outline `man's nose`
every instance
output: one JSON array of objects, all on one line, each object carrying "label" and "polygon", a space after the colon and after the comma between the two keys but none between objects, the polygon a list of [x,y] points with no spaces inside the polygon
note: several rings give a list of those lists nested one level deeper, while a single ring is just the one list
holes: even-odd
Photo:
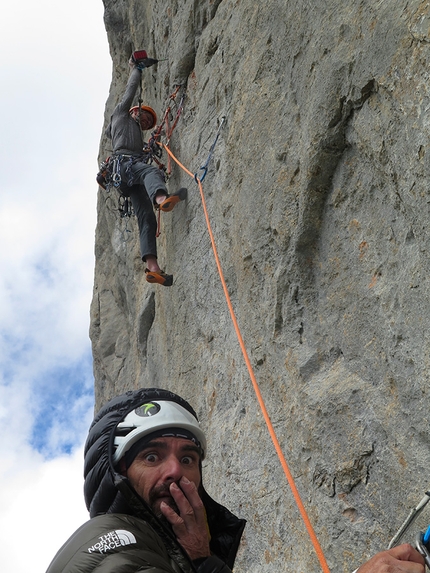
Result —
[{"label": "man's nose", "polygon": [[176,456],[169,456],[165,461],[163,465],[163,481],[169,482],[170,481],[179,481],[183,474],[182,467],[180,462]]}]

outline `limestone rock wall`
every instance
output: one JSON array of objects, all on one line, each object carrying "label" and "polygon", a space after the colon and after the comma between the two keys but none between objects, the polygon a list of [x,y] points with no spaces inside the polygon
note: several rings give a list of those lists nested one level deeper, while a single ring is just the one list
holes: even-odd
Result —
[{"label": "limestone rock wall", "polygon": [[[430,4],[417,0],[327,0],[323,2],[272,0],[257,2],[250,0],[104,0],[106,25],[113,63],[113,79],[104,117],[107,121],[127,82],[127,60],[134,49],[145,48],[152,57],[168,59],[144,72],[144,98],[161,115],[175,83],[187,83],[186,107],[171,142],[172,150],[191,172],[196,172],[206,159],[222,117],[226,117],[203,187],[221,262],[238,321],[263,396],[296,483],[332,571],[347,572],[387,544],[411,508],[420,500],[428,486],[429,450],[429,210]],[[99,190],[95,280],[91,322],[97,407],[117,392],[142,386],[160,386],[179,392],[195,406],[209,435],[210,453],[203,478],[213,496],[249,521],[235,571],[321,571],[261,416],[227,308],[214,261],[197,184],[176,166],[168,184],[171,190],[184,185],[189,188],[188,201],[163,216],[158,256],[163,267],[176,276],[173,288],[154,287],[145,282],[135,219],[121,219],[116,210],[116,195]],[[100,158],[110,155],[109,141],[102,138]],[[410,534],[430,522],[430,509]]]}]

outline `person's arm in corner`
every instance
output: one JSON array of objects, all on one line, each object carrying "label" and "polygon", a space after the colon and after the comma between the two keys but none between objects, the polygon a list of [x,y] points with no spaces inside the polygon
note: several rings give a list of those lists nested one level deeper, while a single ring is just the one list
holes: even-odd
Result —
[{"label": "person's arm in corner", "polygon": [[357,569],[355,573],[425,573],[425,566],[424,559],[420,553],[409,544],[404,544],[379,553]]}]

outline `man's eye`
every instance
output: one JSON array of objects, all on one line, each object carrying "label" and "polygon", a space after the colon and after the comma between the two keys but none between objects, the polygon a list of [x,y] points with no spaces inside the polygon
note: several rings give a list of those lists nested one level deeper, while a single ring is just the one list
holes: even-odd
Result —
[{"label": "man's eye", "polygon": [[182,463],[186,465],[189,465],[193,463],[194,461],[194,459],[190,456],[184,456],[182,459]]},{"label": "man's eye", "polygon": [[152,453],[147,453],[144,458],[146,462],[152,463],[156,462],[158,460],[158,456],[156,454]]}]

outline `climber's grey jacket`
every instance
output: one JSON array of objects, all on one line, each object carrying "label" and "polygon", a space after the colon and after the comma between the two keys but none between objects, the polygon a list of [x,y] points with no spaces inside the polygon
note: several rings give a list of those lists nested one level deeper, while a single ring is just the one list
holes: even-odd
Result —
[{"label": "climber's grey jacket", "polygon": [[142,572],[150,569],[152,573],[172,572],[229,573],[233,565],[245,523],[211,498],[203,488],[202,499],[206,510],[211,538],[210,545],[212,556],[201,562],[192,563],[176,539],[171,529],[163,525],[146,504],[135,492],[126,478],[115,471],[112,463],[114,434],[117,425],[130,412],[141,404],[156,400],[167,400],[177,402],[197,417],[190,405],[176,394],[160,389],[142,389],[131,391],[110,401],[96,416],[91,426],[85,447],[84,492],[91,519],[75,532],[56,555],[47,573],[100,573],[127,573]]},{"label": "climber's grey jacket", "polygon": [[112,139],[113,151],[132,154],[142,154],[144,143],[141,130],[139,125],[131,116],[129,112],[135,95],[141,80],[141,71],[137,68],[133,68],[130,74],[124,94],[121,100],[115,108],[108,126],[105,133],[108,138]]}]

